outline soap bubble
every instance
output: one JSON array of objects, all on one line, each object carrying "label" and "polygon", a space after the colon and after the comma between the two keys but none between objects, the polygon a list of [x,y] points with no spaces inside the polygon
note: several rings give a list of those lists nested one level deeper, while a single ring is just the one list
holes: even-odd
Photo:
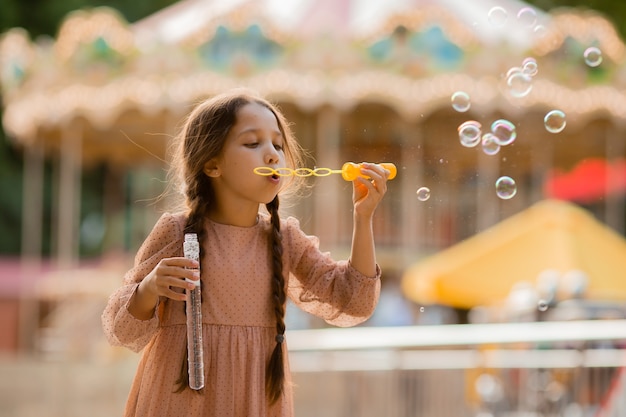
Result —
[{"label": "soap bubble", "polygon": [[516,195],[517,189],[515,181],[511,177],[505,176],[501,176],[503,177],[498,178],[495,184],[496,188],[496,192],[497,196],[501,199],[506,200],[510,199]]},{"label": "soap bubble", "polygon": [[500,150],[500,146],[497,139],[493,133],[488,132],[483,135],[481,141],[483,152],[488,155],[493,155],[497,154]]},{"label": "soap bubble", "polygon": [[477,146],[480,142],[482,133],[481,128],[482,127],[480,123],[476,121],[471,120],[463,123],[458,127],[459,137],[461,144],[466,147],[473,147]]},{"label": "soap bubble", "polygon": [[430,189],[427,187],[420,187],[416,192],[418,200],[423,201],[427,201],[430,197]]},{"label": "soap bubble", "polygon": [[522,72],[527,75],[533,77],[538,73],[538,67],[536,59],[531,57],[528,57],[524,59],[522,66]]},{"label": "soap bubble", "polygon": [[544,124],[547,131],[551,133],[558,133],[564,130],[566,126],[566,121],[565,114],[560,110],[552,110],[545,115],[544,120]]},{"label": "soap bubble", "polygon": [[506,74],[506,79],[508,79],[513,75],[516,73],[523,72],[523,68],[522,67],[514,66],[509,69]]},{"label": "soap bubble", "polygon": [[495,137],[497,144],[501,146],[506,146],[514,142],[517,136],[516,131],[515,125],[511,122],[505,119],[500,119],[493,122],[491,126],[491,130]]},{"label": "soap bubble", "polygon": [[471,105],[470,96],[466,92],[458,91],[452,94],[451,101],[453,109],[459,112],[464,112],[468,111]]},{"label": "soap bubble", "polygon": [[519,71],[513,71],[508,75],[507,80],[507,84],[509,91],[512,96],[517,98],[524,97],[528,95],[532,89],[532,77],[526,73],[525,73],[523,69]]},{"label": "soap bubble", "polygon": [[547,35],[547,30],[545,26],[541,25],[537,25],[533,30],[535,38],[542,38]]},{"label": "soap bubble", "polygon": [[601,64],[603,59],[601,50],[596,47],[588,47],[584,52],[583,56],[586,64],[591,67],[596,67]]},{"label": "soap bubble", "polygon": [[520,9],[517,15],[517,20],[523,25],[527,27],[533,27],[537,20],[537,16],[536,12],[533,8],[529,7],[524,7]]},{"label": "soap bubble", "polygon": [[488,14],[488,19],[491,25],[495,27],[503,27],[507,20],[508,16],[507,11],[503,7],[498,6],[491,8]]}]

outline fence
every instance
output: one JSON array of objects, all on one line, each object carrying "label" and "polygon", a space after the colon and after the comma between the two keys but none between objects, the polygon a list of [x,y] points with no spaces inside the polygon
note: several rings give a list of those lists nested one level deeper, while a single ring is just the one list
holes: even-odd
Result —
[{"label": "fence", "polygon": [[623,417],[625,384],[622,369],[626,364],[626,352],[619,344],[626,339],[626,320],[607,321],[542,322],[472,325],[423,326],[419,327],[332,329],[293,331],[289,333],[290,355],[295,384],[297,416],[360,417],[411,417],[516,416],[523,417]]},{"label": "fence", "polygon": [[[416,417],[624,417],[626,352],[620,344],[626,337],[626,320],[593,321],[399,327],[395,328],[362,327],[346,329],[301,330],[288,332],[291,367],[294,375],[296,417]],[[104,354],[77,361],[68,361],[55,356],[51,359],[19,358],[0,358],[0,417],[55,417],[120,416],[139,356],[123,350],[106,350]]]}]

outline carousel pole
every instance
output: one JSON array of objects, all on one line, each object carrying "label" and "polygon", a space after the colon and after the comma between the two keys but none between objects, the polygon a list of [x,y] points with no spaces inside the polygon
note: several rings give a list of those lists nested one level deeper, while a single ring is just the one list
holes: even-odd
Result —
[{"label": "carousel pole", "polygon": [[24,152],[23,183],[22,233],[21,252],[22,264],[31,268],[39,268],[41,261],[43,214],[43,197],[44,189],[43,185],[44,173],[44,153],[43,144],[36,142],[26,147]]},{"label": "carousel pole", "polygon": [[405,169],[403,175],[399,177],[402,191],[400,195],[413,197],[409,198],[401,198],[402,208],[401,214],[402,218],[402,245],[405,249],[404,259],[407,263],[413,259],[415,253],[419,253],[426,246],[427,226],[428,218],[427,213],[430,203],[418,201],[414,197],[418,188],[426,184],[425,179],[424,164],[417,162],[424,160],[424,133],[422,124],[412,124],[403,118],[402,135],[401,169]]},{"label": "carousel pole", "polygon": [[17,341],[18,352],[25,353],[31,351],[34,346],[33,336],[37,328],[38,304],[33,293],[32,283],[35,281],[35,277],[41,272],[42,250],[44,175],[44,154],[43,143],[35,142],[25,147],[24,156],[23,176],[21,262],[20,290]]},{"label": "carousel pole", "polygon": [[[330,242],[334,245],[338,245],[340,225],[338,220],[341,216],[338,216],[339,188],[341,185],[339,181],[331,181],[324,187],[317,187],[314,193],[314,202],[315,234],[321,237],[322,240]],[[317,160],[322,162],[327,166],[339,166],[341,161],[340,152],[340,118],[338,110],[333,107],[323,107],[318,111],[317,118],[317,135],[316,140]],[[329,207],[335,207],[337,211],[329,213]]]},{"label": "carousel pole", "polygon": [[79,241],[78,236],[80,217],[81,176],[80,165],[82,154],[82,129],[75,125],[69,125],[63,132],[60,154],[59,188],[57,240],[57,260],[60,268],[70,268],[76,265],[78,258]]},{"label": "carousel pole", "polygon": [[478,177],[479,181],[486,181],[487,187],[481,186],[476,187],[476,219],[475,228],[473,232],[476,233],[486,229],[496,223],[501,213],[495,194],[494,186],[500,169],[500,158],[488,155],[483,152],[477,152]]}]

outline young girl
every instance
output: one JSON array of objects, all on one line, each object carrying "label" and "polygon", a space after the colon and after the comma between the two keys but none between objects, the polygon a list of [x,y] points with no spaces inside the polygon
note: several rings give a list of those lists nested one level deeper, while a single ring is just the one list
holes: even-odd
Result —
[{"label": "young girl", "polygon": [[[368,179],[358,178],[353,181],[353,234],[350,260],[334,261],[329,254],[320,251],[318,238],[303,234],[296,218],[279,218],[279,194],[295,183],[297,177],[256,175],[254,168],[261,166],[277,168],[301,166],[301,150],[281,113],[267,101],[248,92],[237,90],[211,98],[197,106],[189,116],[178,138],[177,156],[173,164],[181,180],[187,209],[179,214],[163,214],[137,253],[134,267],[124,276],[124,285],[112,294],[101,318],[109,343],[143,352],[125,410],[125,416],[225,416],[260,417],[293,416],[293,403],[285,335],[285,305],[287,297],[304,310],[338,326],[351,326],[361,323],[373,313],[380,291],[380,270],[376,262],[372,226],[373,213],[386,192],[387,171],[375,164],[365,164],[361,171]],[[184,291],[194,287],[186,279],[201,280],[205,387],[197,392],[188,387],[187,342]],[[199,265],[183,256],[184,233],[197,233],[201,246]],[[268,212],[259,210],[263,204]],[[192,272],[199,266],[200,274]]]}]

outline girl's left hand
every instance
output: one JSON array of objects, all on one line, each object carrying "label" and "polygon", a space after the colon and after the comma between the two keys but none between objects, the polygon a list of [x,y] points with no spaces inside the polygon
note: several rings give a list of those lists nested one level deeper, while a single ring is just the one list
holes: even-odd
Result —
[{"label": "girl's left hand", "polygon": [[353,203],[356,215],[372,216],[376,208],[387,191],[387,179],[390,172],[380,165],[371,163],[363,163],[361,167],[361,173],[370,178],[358,177],[353,181]]}]

